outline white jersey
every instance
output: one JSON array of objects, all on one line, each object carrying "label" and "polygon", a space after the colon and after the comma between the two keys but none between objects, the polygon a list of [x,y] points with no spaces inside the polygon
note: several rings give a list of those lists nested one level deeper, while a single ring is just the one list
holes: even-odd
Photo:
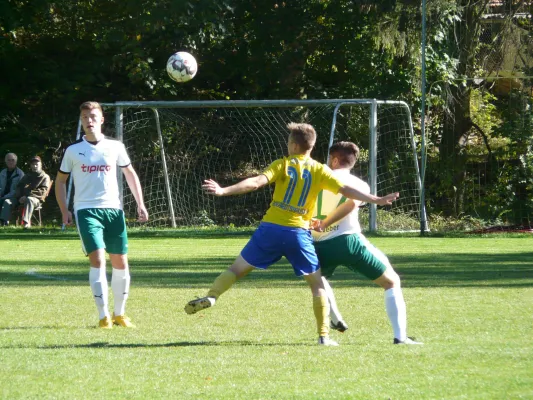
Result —
[{"label": "white jersey", "polygon": [[75,189],[74,206],[75,211],[88,208],[110,208],[121,209],[122,205],[120,200],[117,176],[117,166],[126,167],[132,163],[123,144],[119,141],[105,138],[94,144],[87,141],[85,136],[66,148],[60,167],[60,172],[71,175]]},{"label": "white jersey", "polygon": [[[327,228],[325,232],[320,232],[312,231],[314,241],[324,241],[342,235],[357,233],[361,233],[361,229],[358,218],[358,214],[359,206],[365,203],[356,200],[356,208],[341,220]],[[322,191],[319,195],[314,215],[314,218],[324,219],[328,215],[347,199],[340,193],[336,194],[326,191]],[[333,175],[338,178],[341,182],[352,186],[364,193],[370,193],[370,188],[368,184],[359,178],[353,175],[346,169],[333,170]]]}]

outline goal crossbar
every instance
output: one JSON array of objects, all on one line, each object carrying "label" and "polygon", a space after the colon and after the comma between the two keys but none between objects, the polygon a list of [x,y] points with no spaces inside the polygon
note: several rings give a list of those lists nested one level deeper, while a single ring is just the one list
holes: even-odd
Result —
[{"label": "goal crossbar", "polygon": [[126,101],[110,103],[101,103],[102,106],[113,107],[161,108],[189,108],[193,107],[206,108],[220,108],[243,107],[280,107],[303,106],[312,106],[343,103],[346,104],[377,104],[402,105],[408,108],[410,107],[404,101],[368,99],[319,99],[315,100],[220,100],[198,101],[148,101],[144,102],[134,101]]},{"label": "goal crossbar", "polygon": [[[169,132],[178,132],[180,136],[183,125],[195,127],[195,112],[203,109],[216,110],[232,109],[237,111],[221,111],[219,119],[231,120],[237,118],[244,118],[237,125],[254,126],[245,118],[255,118],[266,124],[274,120],[274,125],[286,125],[279,122],[288,118],[279,111],[286,109],[310,110],[324,107],[324,113],[330,115],[329,137],[323,147],[329,148],[335,140],[347,140],[358,141],[348,134],[340,135],[339,130],[350,131],[346,126],[351,124],[353,107],[363,106],[367,111],[367,127],[368,143],[364,151],[367,156],[367,178],[372,193],[384,195],[383,190],[405,192],[402,172],[390,172],[396,162],[403,162],[402,168],[413,170],[412,183],[419,203],[415,205],[419,225],[427,229],[425,206],[419,202],[422,197],[422,187],[414,134],[409,106],[404,101],[368,99],[322,99],[318,100],[228,100],[200,101],[123,101],[101,104],[107,112],[113,111],[115,115],[114,124],[114,136],[121,141],[129,142],[135,136],[138,122],[142,120],[145,126],[152,125],[155,132],[153,143],[157,149],[162,175],[152,179],[162,181],[161,185],[149,190],[144,197],[150,198],[156,191],[161,198],[161,192],[165,193],[165,199],[158,200],[167,211],[166,224],[175,227],[179,225],[177,220],[186,220],[176,205],[185,201],[177,198],[183,189],[182,177],[178,174],[190,175],[191,171],[187,169],[181,172],[175,166],[169,167],[168,162],[175,164],[181,162],[180,157],[189,159],[193,147],[189,144],[188,154],[176,153],[176,149],[170,149],[170,155],[165,152],[169,146]],[[249,162],[247,168],[257,171],[279,156],[279,147],[274,149],[265,149],[259,166],[251,165],[256,163]],[[370,231],[376,231],[378,227],[378,210],[373,204],[368,211],[368,226]],[[211,217],[213,204],[202,204],[198,209]],[[389,139],[387,134],[405,129],[406,133],[399,139]],[[383,187],[383,175],[392,175],[393,182],[390,187]],[[251,117],[238,111],[244,109],[271,110],[254,112]],[[205,142],[204,146],[222,151],[223,145]],[[125,113],[134,113],[133,119],[134,124],[125,120]],[[269,132],[263,135],[277,135],[276,128],[268,127]],[[151,111],[153,122],[146,122],[149,118],[142,110]],[[365,118],[362,114],[354,116],[360,125]],[[400,147],[411,156],[403,154],[399,157]],[[273,142],[272,138],[265,136],[265,142]],[[328,157],[326,149],[323,161],[326,162]],[[120,173],[120,189],[124,187]],[[199,114],[205,125],[205,115]],[[81,126],[78,126],[78,138],[81,134]],[[201,140],[210,135],[202,133]],[[384,147],[385,156],[380,155],[383,151],[380,146]],[[410,165],[402,157],[411,160]],[[199,168],[210,170],[212,166]],[[339,129],[339,118],[343,120]],[[382,108],[387,110],[379,115]],[[135,164],[136,159],[135,154],[132,158]],[[402,111],[389,111],[397,108]],[[184,116],[180,113],[193,113]],[[396,126],[400,121],[402,126]],[[125,197],[121,191],[121,198]],[[343,114],[343,108],[347,111]]]}]

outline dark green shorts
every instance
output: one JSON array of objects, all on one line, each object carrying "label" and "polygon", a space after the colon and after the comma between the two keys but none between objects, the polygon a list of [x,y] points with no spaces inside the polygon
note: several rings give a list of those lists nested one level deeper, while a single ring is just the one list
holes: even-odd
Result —
[{"label": "dark green shorts", "polygon": [[316,242],[314,244],[320,263],[322,275],[327,278],[331,277],[338,266],[343,265],[355,272],[358,271],[369,279],[374,280],[381,276],[390,265],[386,256],[369,242],[362,234],[346,234],[328,240]]},{"label": "dark green shorts", "polygon": [[79,234],[81,238],[83,250],[86,255],[96,250],[104,248],[109,254],[127,254],[128,250],[128,241],[125,220],[123,211],[119,209],[107,208],[90,208],[78,210],[76,214],[76,220]]}]

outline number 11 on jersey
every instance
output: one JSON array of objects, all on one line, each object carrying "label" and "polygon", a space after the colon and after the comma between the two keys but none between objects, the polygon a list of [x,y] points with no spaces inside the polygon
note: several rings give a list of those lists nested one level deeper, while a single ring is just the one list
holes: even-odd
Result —
[{"label": "number 11 on jersey", "polygon": [[[289,176],[290,180],[284,196],[283,203],[289,204],[294,194],[294,191],[297,185],[298,179],[299,179],[297,171],[294,167],[288,167],[287,171]],[[304,184],[297,204],[298,207],[302,207],[305,205],[311,187],[312,181],[312,176],[309,170],[304,169],[302,175],[302,179],[304,180]]]}]

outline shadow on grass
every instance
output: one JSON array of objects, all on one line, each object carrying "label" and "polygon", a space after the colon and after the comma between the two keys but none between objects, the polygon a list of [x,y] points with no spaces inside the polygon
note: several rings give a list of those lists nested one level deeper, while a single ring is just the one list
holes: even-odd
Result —
[{"label": "shadow on grass", "polygon": [[83,344],[59,345],[37,346],[0,346],[0,349],[14,349],[33,348],[43,350],[84,349],[110,349],[115,348],[119,349],[124,348],[170,348],[174,347],[213,346],[219,347],[224,346],[234,346],[271,347],[288,346],[293,347],[297,346],[312,347],[316,347],[316,344],[313,340],[308,343],[286,342],[287,343],[273,342],[258,342],[242,340],[236,340],[234,341],[202,341],[194,342],[188,341],[165,343],[151,343],[147,344],[141,343],[129,343],[113,344],[106,342],[99,342]]},{"label": "shadow on grass", "polygon": [[[212,239],[250,237],[255,228],[218,228],[214,229],[196,230],[192,229],[176,230],[142,230],[128,229],[128,238],[152,240],[157,239],[166,239],[164,238],[175,239],[185,238],[194,239]],[[28,230],[17,228],[0,228],[0,240],[79,240],[79,234],[75,228],[70,228],[64,231],[59,228],[40,228],[36,227]]]},{"label": "shadow on grass", "polygon": [[[441,253],[417,255],[402,255],[391,257],[391,261],[402,279],[402,287],[533,287],[533,252],[527,252],[508,254],[451,254]],[[162,261],[158,259],[133,261],[131,269],[132,281],[136,287],[195,288],[207,289],[216,277],[233,262],[234,257],[206,257],[194,258]],[[88,266],[83,262],[67,262],[41,261],[17,260],[6,266],[0,265],[0,285],[28,286],[73,285],[86,285],[88,280]],[[305,285],[302,278],[295,277],[291,266],[284,259],[265,271],[255,271],[238,283],[260,287],[281,287]],[[335,287],[371,287],[376,285],[359,274],[355,274],[344,267],[339,267],[331,280]],[[110,277],[111,267],[107,269]]]},{"label": "shadow on grass", "polygon": [[425,287],[454,286],[465,287],[478,286],[483,287],[487,286],[498,287],[533,287],[533,253],[529,251],[520,253],[504,254],[452,254],[442,253],[411,256],[393,256],[390,260],[402,279],[402,287]]},{"label": "shadow on grass", "polygon": [[59,233],[53,233],[41,232],[43,233],[28,232],[22,231],[24,232],[14,234],[10,233],[6,233],[0,234],[0,240],[32,240],[30,241],[49,240],[51,241],[56,240],[66,241],[75,240],[80,240],[79,235]]},{"label": "shadow on grass", "polygon": [[[211,284],[214,279],[234,261],[234,257],[214,257],[169,261],[165,260],[164,265],[158,264],[162,260],[142,260],[132,263],[131,270],[132,280],[136,286],[188,288],[200,287],[205,288]],[[34,261],[18,260],[9,263],[9,268],[5,268],[0,263],[0,285],[37,285],[41,286],[58,285],[85,285],[88,281],[88,265],[77,261],[71,262],[61,262],[59,266],[57,261],[41,261],[37,263]],[[245,280],[266,280],[270,282],[277,282],[281,286],[286,286],[299,281],[295,279],[292,267],[285,263],[279,263],[264,271],[258,271],[249,275]],[[107,271],[108,281],[111,277],[111,268],[108,264]]]},{"label": "shadow on grass", "polygon": [[52,330],[65,329],[71,329],[67,327],[53,326],[49,325],[51,326],[31,326],[17,327],[19,326],[13,327],[0,327],[0,332],[5,331],[16,331],[35,330],[39,330],[48,329]]},{"label": "shadow on grass", "polygon": [[[128,227],[128,237],[138,239],[146,239],[148,240],[170,238],[212,239],[250,237],[257,227],[211,227],[167,228],[146,228]],[[48,227],[34,227],[28,230],[23,229],[19,227],[0,227],[0,239],[11,240],[79,240],[78,232],[74,226],[70,226],[66,230],[62,230],[60,226],[54,227],[46,226]],[[532,238],[532,233],[516,233],[516,232],[493,234],[474,234],[471,232],[430,232],[422,236],[418,233],[410,232],[364,232],[367,238],[392,237],[407,238],[411,237],[429,240],[433,238],[485,238],[490,237],[507,238],[511,238],[519,240],[527,240]]]}]

